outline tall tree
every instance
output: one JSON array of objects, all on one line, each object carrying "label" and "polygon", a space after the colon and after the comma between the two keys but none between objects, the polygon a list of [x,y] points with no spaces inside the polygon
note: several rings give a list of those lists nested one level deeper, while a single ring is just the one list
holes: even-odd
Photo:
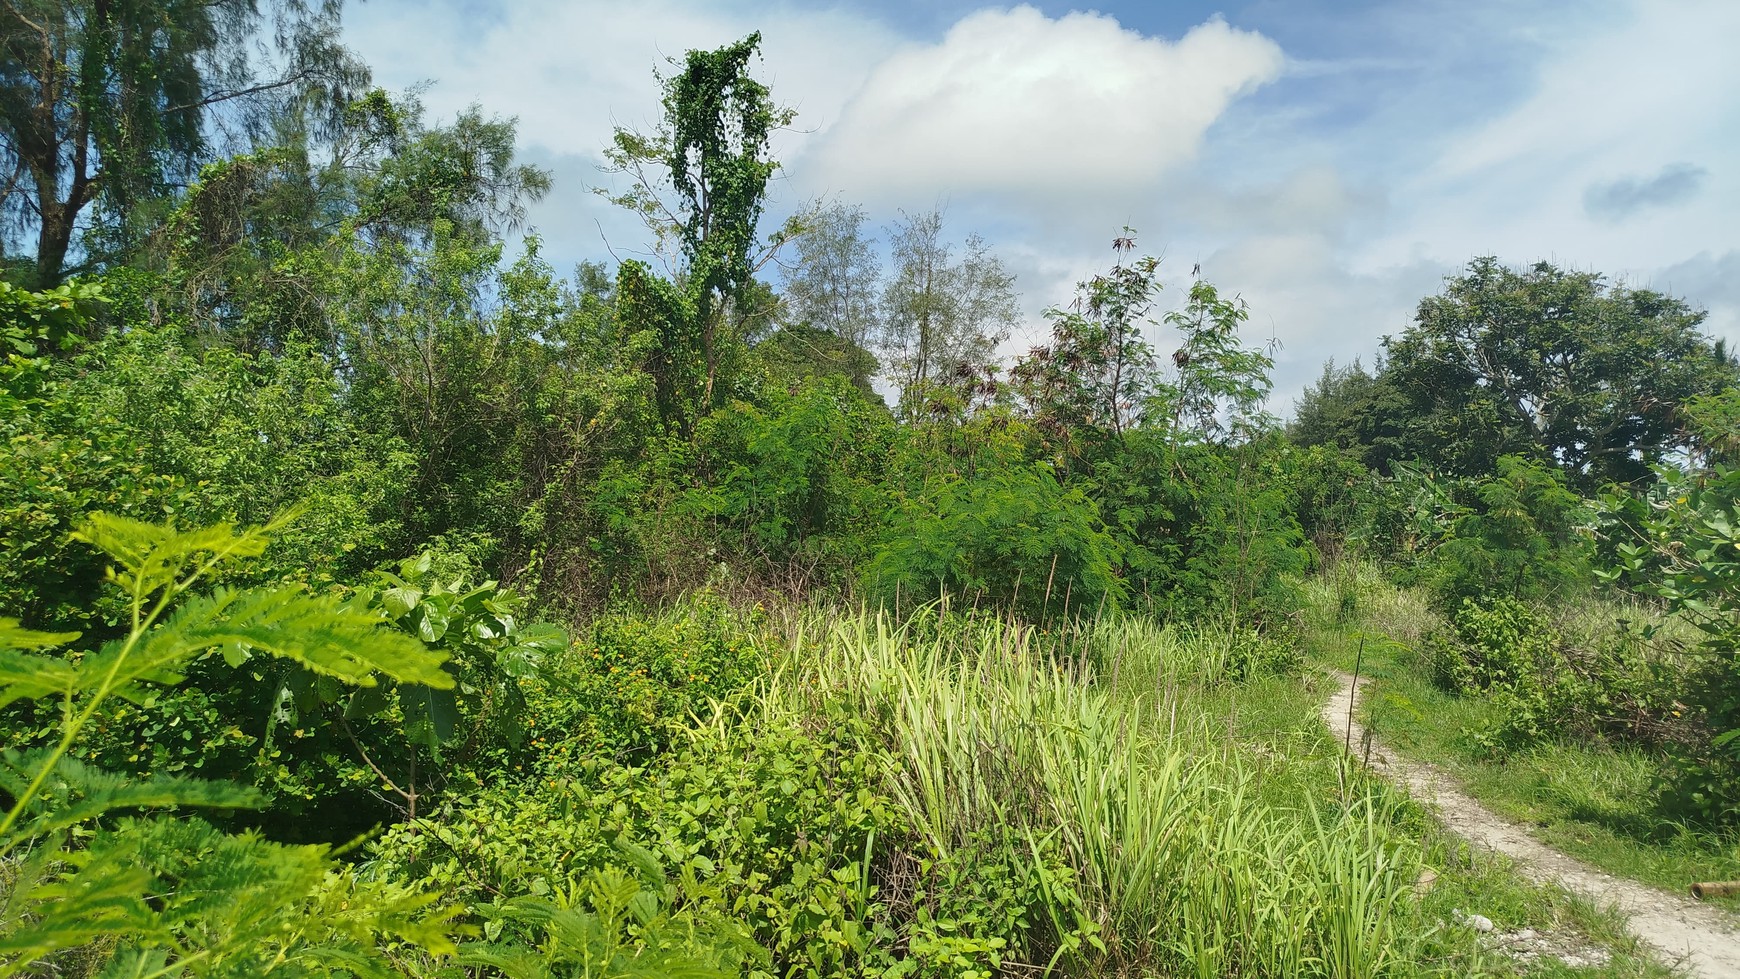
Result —
[{"label": "tall tree", "polygon": [[1384,366],[1381,359],[1375,372],[1367,370],[1357,357],[1350,365],[1339,365],[1332,359],[1326,362],[1318,382],[1303,389],[1295,405],[1294,416],[1286,432],[1295,445],[1307,448],[1320,445],[1330,446],[1370,468],[1388,472],[1391,461],[1408,458],[1403,447],[1408,441],[1406,400],[1384,380]]},{"label": "tall tree", "polygon": [[884,345],[891,356],[891,376],[901,388],[903,400],[922,396],[928,385],[937,384],[963,367],[975,371],[993,360],[997,346],[1007,335],[1019,315],[1013,275],[980,236],[970,235],[966,241],[966,254],[958,261],[952,261],[952,246],[942,238],[942,212],[934,210],[919,214],[905,214],[890,237],[894,272],[883,292]]},{"label": "tall tree", "polygon": [[[43,287],[64,278],[76,235],[95,221],[125,234],[139,206],[188,181],[209,154],[212,136],[220,127],[244,136],[258,133],[276,111],[294,103],[332,121],[368,72],[336,42],[341,0],[106,0],[7,0],[0,4],[0,223],[0,245],[34,238],[34,279]],[[276,40],[276,56],[259,55],[256,42],[263,36]]]},{"label": "tall tree", "polygon": [[[880,266],[873,240],[865,233],[866,216],[862,206],[838,203],[813,209],[801,219],[801,233],[793,240],[793,260],[782,263],[785,276],[784,296],[792,323],[827,331],[842,340],[847,350],[867,348],[880,322],[879,294]],[[868,385],[868,359],[859,357],[851,379],[860,386]]]},{"label": "tall tree", "polygon": [[1213,285],[1200,278],[1193,283],[1184,308],[1167,313],[1164,320],[1182,334],[1182,344],[1171,356],[1175,371],[1170,379],[1160,382],[1150,405],[1149,416],[1168,416],[1174,434],[1220,441],[1247,439],[1271,426],[1274,420],[1263,408],[1272,384],[1269,374],[1275,364],[1269,349],[1244,347],[1239,332],[1249,315],[1246,303],[1241,298],[1223,299]]},{"label": "tall tree", "polygon": [[430,250],[437,234],[467,245],[484,245],[523,220],[527,203],[548,192],[548,173],[515,160],[515,124],[470,108],[448,125],[429,125],[415,98],[393,99],[377,88],[346,107],[341,130],[318,142],[307,132],[288,132],[284,144],[205,166],[159,233],[151,238],[150,258],[165,269],[177,306],[193,325],[218,330],[243,347],[270,347],[296,335],[312,340],[330,339],[331,283],[318,281],[345,251],[397,252],[403,264],[414,262],[412,252]]},{"label": "tall tree", "polygon": [[1471,262],[1464,274],[1449,279],[1443,294],[1422,300],[1414,324],[1398,338],[1385,340],[1387,359],[1382,378],[1406,400],[1412,449],[1419,456],[1467,476],[1491,473],[1500,454],[1519,453],[1560,466],[1580,488],[1649,478],[1651,465],[1684,444],[1679,408],[1689,399],[1734,383],[1735,370],[1700,328],[1706,315],[1682,300],[1651,291],[1608,285],[1599,274],[1563,271],[1543,261],[1518,272],[1487,256]]},{"label": "tall tree", "polygon": [[1117,259],[1108,272],[1078,284],[1078,297],[1068,309],[1054,308],[1045,311],[1052,324],[1052,343],[1031,349],[1010,372],[1022,399],[1041,431],[1062,448],[1065,458],[1078,452],[1082,443],[1104,435],[1117,436],[1141,418],[1141,410],[1159,377],[1153,348],[1144,335],[1161,288],[1157,274],[1159,259],[1149,256],[1125,263],[1136,242],[1132,237],[1120,236],[1112,242]]}]

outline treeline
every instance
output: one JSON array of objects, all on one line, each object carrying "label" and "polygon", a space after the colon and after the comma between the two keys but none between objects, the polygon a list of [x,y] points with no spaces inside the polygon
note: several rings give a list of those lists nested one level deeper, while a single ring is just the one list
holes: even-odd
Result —
[{"label": "treeline", "polygon": [[1288,436],[1297,445],[1331,448],[1345,478],[1307,517],[1321,550],[1377,562],[1398,583],[1424,588],[1442,621],[1424,636],[1420,666],[1448,690],[1489,698],[1501,707],[1501,726],[1476,736],[1498,757],[1555,739],[1620,740],[1661,753],[1660,809],[1664,824],[1732,825],[1740,814],[1740,761],[1728,732],[1740,727],[1732,699],[1740,625],[1735,526],[1740,457],[1740,362],[1726,344],[1699,331],[1705,314],[1679,299],[1539,263],[1520,271],[1482,257],[1421,303],[1415,320],[1400,336],[1385,339],[1376,370],[1331,364],[1301,399]]},{"label": "treeline", "polygon": [[[738,584],[914,604],[948,595],[1044,617],[1136,607],[1193,613],[1226,606],[1255,621],[1286,609],[1284,580],[1307,562],[1283,470],[1297,464],[1262,405],[1271,360],[1238,339],[1245,307],[1200,281],[1166,321],[1178,349],[1162,359],[1147,338],[1158,324],[1156,264],[1120,237],[1113,266],[1050,315],[1055,340],[1000,370],[995,352],[1017,315],[1012,275],[977,236],[955,253],[937,213],[909,215],[893,233],[890,274],[881,276],[859,209],[813,208],[763,240],[758,223],[770,174],[766,134],[785,117],[747,71],[755,39],[690,58],[666,84],[664,125],[652,135],[620,133],[611,158],[639,181],[621,200],[646,216],[670,263],[665,273],[637,260],[562,277],[541,258],[535,237],[505,265],[500,230],[548,185],[545,175],[512,161],[513,126],[472,113],[442,127],[377,90],[348,105],[335,132],[210,163],[126,257],[50,293],[6,292],[15,346],[12,417],[10,566],[0,574],[10,608],[46,627],[83,623],[95,610],[98,577],[64,552],[66,528],[95,505],[153,520],[264,522],[293,505],[303,516],[269,556],[265,573],[341,582],[424,547],[455,553],[561,615],[596,611],[614,598],[659,599],[724,575]],[[789,262],[781,294],[755,274],[775,259]],[[898,393],[894,409],[874,389],[878,380]]]}]

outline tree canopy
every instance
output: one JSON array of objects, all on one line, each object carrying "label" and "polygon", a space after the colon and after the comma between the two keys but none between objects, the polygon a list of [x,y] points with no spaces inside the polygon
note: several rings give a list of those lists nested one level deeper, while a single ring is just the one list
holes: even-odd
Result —
[{"label": "tree canopy", "polygon": [[1397,460],[1420,459],[1445,472],[1471,476],[1495,473],[1499,456],[1516,454],[1559,467],[1576,486],[1588,490],[1607,482],[1629,483],[1648,479],[1653,465],[1690,446],[1683,409],[1690,402],[1734,384],[1740,373],[1722,345],[1700,330],[1706,314],[1680,299],[1649,290],[1609,284],[1599,273],[1565,271],[1543,261],[1518,271],[1486,256],[1447,280],[1444,292],[1421,301],[1413,324],[1399,336],[1384,338],[1384,356],[1374,376],[1359,367],[1330,368],[1299,404],[1292,431],[1303,443],[1355,446],[1369,464],[1385,467]]},{"label": "tree canopy", "polygon": [[[33,280],[43,287],[61,282],[80,231],[97,247],[131,241],[154,202],[188,181],[210,157],[214,138],[226,134],[240,137],[244,146],[263,136],[292,109],[305,121],[331,126],[369,73],[336,42],[341,0],[94,0],[12,0],[0,7],[0,202],[0,247],[34,236]],[[261,55],[254,42],[262,35],[276,42],[271,55]]]}]

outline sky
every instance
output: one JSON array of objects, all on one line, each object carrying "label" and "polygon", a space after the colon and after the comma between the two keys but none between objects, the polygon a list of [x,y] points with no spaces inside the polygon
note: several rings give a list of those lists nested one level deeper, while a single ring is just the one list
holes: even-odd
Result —
[{"label": "sky", "polygon": [[[771,187],[765,229],[814,199],[862,204],[878,229],[911,212],[943,207],[948,236],[983,235],[1016,275],[1026,315],[1008,351],[1044,341],[1044,308],[1069,303],[1076,283],[1112,261],[1111,239],[1134,227],[1140,251],[1163,257],[1164,305],[1181,302],[1192,269],[1249,304],[1248,341],[1277,341],[1273,410],[1284,416],[1327,359],[1373,362],[1381,337],[1404,331],[1418,302],[1478,255],[1520,266],[1540,260],[1677,295],[1708,311],[1707,332],[1740,341],[1740,57],[1740,3],[1735,0],[1250,0],[998,6],[950,0],[749,3],[729,0],[369,0],[346,11],[346,37],[389,89],[417,87],[435,119],[473,106],[518,120],[522,158],[551,170],[556,187],[529,215],[556,266],[646,255],[649,233],[591,189],[619,186],[599,165],[615,126],[651,131],[659,119],[657,69],[690,48],[714,48],[759,30],[765,39],[755,72],[798,117],[773,143],[783,167]],[[1156,326],[1152,338],[1163,353],[1174,339]]]}]

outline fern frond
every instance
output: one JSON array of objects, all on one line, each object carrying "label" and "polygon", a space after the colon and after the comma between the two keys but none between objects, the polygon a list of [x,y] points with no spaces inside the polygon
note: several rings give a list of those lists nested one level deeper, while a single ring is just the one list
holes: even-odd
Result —
[{"label": "fern frond", "polygon": [[201,554],[211,554],[210,560],[221,563],[232,559],[259,556],[267,546],[269,533],[290,519],[287,515],[264,527],[245,528],[238,535],[231,524],[219,524],[187,531],[179,531],[171,524],[151,524],[114,514],[97,512],[88,515],[71,536],[95,546],[117,561],[123,572],[115,576],[131,591],[144,595],[175,583],[190,563]]},{"label": "fern frond", "polygon": [[60,658],[0,648],[0,708],[20,700],[37,699],[67,692],[72,688],[77,677],[77,671],[71,664]]},{"label": "fern frond", "polygon": [[461,950],[455,961],[462,966],[491,968],[497,970],[507,979],[549,979],[553,975],[545,955],[522,947],[507,945],[485,946],[473,945]]},{"label": "fern frond", "polygon": [[114,641],[81,665],[77,682],[81,688],[95,687],[113,669],[117,677],[112,692],[136,701],[146,694],[136,684],[179,682],[179,669],[199,655],[217,647],[238,647],[292,660],[312,670],[357,685],[372,685],[376,670],[398,680],[441,688],[452,687],[453,679],[440,667],[447,655],[430,650],[411,637],[387,628],[379,613],[332,595],[312,595],[297,584],[240,591],[221,588],[209,595],[185,600],[173,613],[129,649],[125,641]]},{"label": "fern frond", "polygon": [[0,617],[0,708],[22,699],[34,699],[67,691],[75,673],[70,664],[60,657],[35,654],[34,650],[60,647],[76,640],[81,632],[49,633],[23,628],[17,618]]},{"label": "fern frond", "polygon": [[62,851],[56,841],[46,841],[16,865],[13,887],[0,909],[0,977],[17,976],[45,957],[66,949],[76,948],[106,935],[134,934],[165,938],[144,898],[152,880],[144,870],[123,860],[98,859],[89,851]]},{"label": "fern frond", "polygon": [[25,651],[63,646],[79,638],[80,632],[49,633],[23,628],[17,618],[0,617],[0,650],[13,651]]},{"label": "fern frond", "polygon": [[[117,809],[146,809],[188,806],[211,808],[253,808],[265,804],[257,790],[231,783],[162,775],[139,778],[104,771],[63,756],[55,765],[54,771],[30,806],[31,817],[13,831],[16,838],[33,838],[64,829]],[[52,753],[48,748],[24,754],[10,749],[0,753],[0,787],[16,798]],[[9,841],[0,840],[0,853],[10,848]]]},{"label": "fern frond", "polygon": [[168,953],[162,949],[149,949],[127,948],[117,952],[96,979],[142,979],[165,974],[168,961]]}]

